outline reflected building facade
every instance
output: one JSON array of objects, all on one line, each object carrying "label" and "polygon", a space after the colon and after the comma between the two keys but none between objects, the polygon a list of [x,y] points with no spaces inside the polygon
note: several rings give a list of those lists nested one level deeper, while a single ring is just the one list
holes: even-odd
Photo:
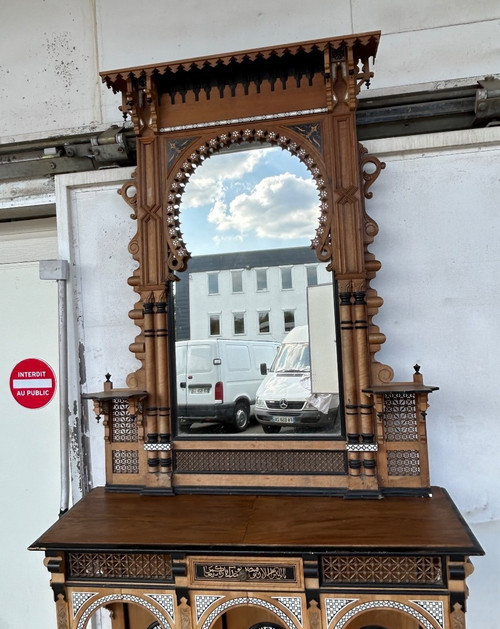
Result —
[{"label": "reflected building facade", "polygon": [[197,256],[190,259],[187,273],[181,275],[176,287],[176,340],[188,340],[212,338],[244,338],[250,340],[271,340],[280,342],[294,326],[307,324],[307,287],[331,282],[331,273],[326,270],[326,264],[319,263],[314,251],[309,246]]}]

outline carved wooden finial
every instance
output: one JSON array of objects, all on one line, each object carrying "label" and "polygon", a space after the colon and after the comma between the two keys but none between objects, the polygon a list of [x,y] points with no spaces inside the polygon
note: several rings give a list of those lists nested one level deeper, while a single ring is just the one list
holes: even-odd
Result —
[{"label": "carved wooden finial", "polygon": [[419,366],[418,363],[413,366],[415,372],[413,375],[413,379],[414,383],[423,384],[423,376],[420,372],[420,364]]},{"label": "carved wooden finial", "polygon": [[106,379],[104,383],[104,390],[107,391],[112,390],[113,388],[113,384],[111,380],[111,374],[107,373],[106,372],[105,377]]}]

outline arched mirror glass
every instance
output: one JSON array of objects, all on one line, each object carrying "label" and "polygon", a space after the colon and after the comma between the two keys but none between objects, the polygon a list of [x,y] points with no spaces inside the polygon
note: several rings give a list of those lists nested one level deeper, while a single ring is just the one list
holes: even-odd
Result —
[{"label": "arched mirror glass", "polygon": [[288,438],[299,433],[339,439],[343,433],[341,411],[335,305],[333,275],[317,257],[310,245],[318,224],[320,198],[315,183],[306,166],[296,157],[278,147],[252,148],[240,145],[237,150],[223,150],[203,162],[190,177],[182,197],[180,219],[185,242],[192,256],[186,272],[181,274],[175,286],[177,434],[181,438],[224,434],[249,438],[279,437]]}]

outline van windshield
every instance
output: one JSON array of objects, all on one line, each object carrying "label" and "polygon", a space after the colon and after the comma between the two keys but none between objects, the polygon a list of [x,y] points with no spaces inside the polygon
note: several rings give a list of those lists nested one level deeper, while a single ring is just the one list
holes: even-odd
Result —
[{"label": "van windshield", "polygon": [[310,372],[310,364],[309,347],[308,343],[296,343],[286,344],[286,343],[281,346],[270,371],[277,372]]}]

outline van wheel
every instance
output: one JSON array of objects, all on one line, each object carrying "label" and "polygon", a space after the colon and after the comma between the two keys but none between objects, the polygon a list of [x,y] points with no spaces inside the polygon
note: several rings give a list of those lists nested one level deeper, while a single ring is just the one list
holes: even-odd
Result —
[{"label": "van wheel", "polygon": [[250,414],[248,405],[244,402],[238,402],[235,406],[233,416],[232,424],[234,428],[237,432],[241,432],[245,431],[248,427],[250,423]]},{"label": "van wheel", "polygon": [[262,424],[262,426],[264,433],[269,434],[275,434],[280,432],[281,428],[281,426],[277,425],[268,425]]}]

